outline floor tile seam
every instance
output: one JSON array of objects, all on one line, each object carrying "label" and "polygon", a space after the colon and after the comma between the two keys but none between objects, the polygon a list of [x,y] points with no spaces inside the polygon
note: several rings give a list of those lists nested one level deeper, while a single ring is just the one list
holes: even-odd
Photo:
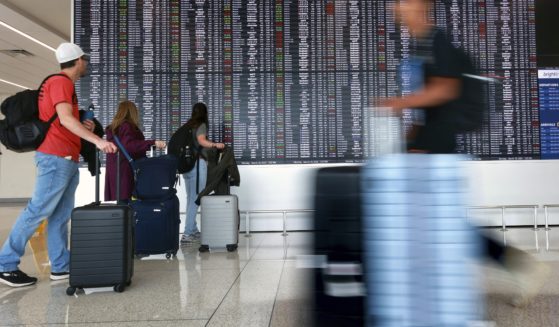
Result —
[{"label": "floor tile seam", "polygon": [[4,324],[0,325],[1,326],[11,327],[14,326],[34,326],[38,325],[43,326],[54,326],[61,325],[65,326],[78,325],[99,324],[118,323],[127,323],[150,322],[169,322],[192,321],[209,321],[205,318],[178,318],[176,319],[164,319],[158,320],[154,319],[136,320],[125,320],[119,321],[121,320],[109,321],[97,321],[75,322],[69,322],[67,323],[63,322],[57,323],[50,323],[28,324],[8,324],[4,325]]},{"label": "floor tile seam", "polygon": [[[143,270],[137,271],[139,270],[135,269],[134,274],[136,275],[137,272],[141,273],[150,272],[177,272],[174,270],[165,270],[161,269],[149,270]],[[229,268],[227,267],[217,267],[213,268],[204,268],[199,270],[234,270],[238,268],[233,267]],[[49,278],[50,275],[47,275],[46,278]],[[248,263],[248,261],[246,261],[242,263]]]},{"label": "floor tile seam", "polygon": [[[261,247],[263,242],[264,242],[264,239],[262,238],[260,238],[258,242],[257,241],[257,245],[254,247],[254,251],[253,252],[249,258],[250,261],[250,257],[255,256],[254,255],[257,251]],[[252,241],[252,238],[251,239]],[[238,249],[237,250],[238,252]]]},{"label": "floor tile seam", "polygon": [[[254,248],[254,252],[252,253],[243,267],[240,271],[228,290],[214,311],[207,321],[206,325],[204,326],[208,326],[208,325],[219,309],[231,291],[237,281],[239,281],[241,275],[252,260],[258,250],[263,242],[263,239],[261,239],[257,246]],[[284,262],[285,261],[282,259],[278,259],[273,261],[280,261]],[[283,271],[283,266],[286,264],[284,263],[282,265],[282,273]],[[254,259],[255,261],[259,261],[260,260]],[[279,281],[278,283],[278,289],[279,287]],[[276,291],[276,297],[277,295],[277,289]],[[281,274],[280,276],[280,281],[281,279]],[[273,306],[272,308],[272,313],[273,311]]]},{"label": "floor tile seam", "polygon": [[[236,270],[239,268],[204,268],[199,271],[223,271]],[[191,271],[187,271],[185,272],[189,272]],[[163,271],[158,271],[161,272]],[[173,272],[172,270],[171,272]]]},{"label": "floor tile seam", "polygon": [[[250,261],[251,261],[256,259],[253,259],[256,254],[261,247],[263,240],[260,240],[260,241],[256,247],[254,247],[254,250],[247,259],[247,266]],[[256,260],[258,260],[257,258]],[[238,252],[238,249],[237,250]],[[245,266],[246,268],[246,265]]]},{"label": "floor tile seam", "polygon": [[247,267],[249,262],[250,262],[250,258],[239,272],[224,296],[223,297],[220,302],[217,306],[216,308],[207,320],[205,326],[208,326],[209,323],[217,312],[231,291],[237,281],[239,281],[242,273],[246,268]]},{"label": "floor tile seam", "polygon": [[284,273],[285,264],[285,260],[284,259],[282,266],[282,268],[275,295],[274,300],[272,307],[272,312],[271,310],[270,318],[268,326],[270,327],[272,322],[274,312],[280,287]]}]

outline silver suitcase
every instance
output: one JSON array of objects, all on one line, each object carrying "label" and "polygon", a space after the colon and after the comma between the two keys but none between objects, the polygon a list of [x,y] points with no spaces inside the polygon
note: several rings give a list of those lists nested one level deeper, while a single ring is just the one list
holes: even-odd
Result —
[{"label": "silver suitcase", "polygon": [[236,195],[210,195],[201,198],[201,245],[199,249],[200,252],[205,252],[212,248],[225,248],[230,252],[235,251],[238,245],[239,221],[238,199]]}]

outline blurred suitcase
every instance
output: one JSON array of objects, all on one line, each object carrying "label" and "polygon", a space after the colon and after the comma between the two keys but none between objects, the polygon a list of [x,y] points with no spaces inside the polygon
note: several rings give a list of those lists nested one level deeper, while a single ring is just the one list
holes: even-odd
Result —
[{"label": "blurred suitcase", "polygon": [[323,168],[318,171],[316,177],[314,228],[315,232],[314,243],[314,253],[317,258],[322,258],[318,267],[314,269],[314,316],[315,326],[363,326],[364,286],[362,276],[362,241],[360,183],[360,175],[361,167],[357,166],[341,167]]},{"label": "blurred suitcase", "polygon": [[239,223],[238,199],[236,195],[210,195],[201,198],[201,245],[199,249],[200,252],[205,252],[212,248],[221,248],[225,247],[230,252],[236,250],[238,245]]},{"label": "blurred suitcase", "polygon": [[132,201],[131,205],[135,212],[136,216],[136,225],[135,229],[136,237],[136,242],[135,251],[137,255],[166,254],[167,260],[172,256],[176,256],[179,246],[179,228],[180,224],[179,207],[179,199],[175,194],[167,199],[161,200],[138,200]]},{"label": "blurred suitcase", "polygon": [[[134,242],[134,228],[133,211],[130,206],[123,204],[101,204],[99,200],[99,174],[96,174],[96,201],[91,204],[73,209],[71,214],[70,259],[70,267],[69,286],[66,293],[72,295],[79,289],[91,287],[100,287],[113,286],[115,292],[123,292],[126,286],[130,285],[133,274]],[[120,194],[119,187],[117,182],[117,194]],[[117,180],[119,180],[119,173],[117,169]]]},{"label": "blurred suitcase", "polygon": [[483,308],[476,281],[478,276],[472,263],[478,258],[478,240],[476,232],[467,222],[465,204],[465,176],[460,167],[460,156],[427,154],[394,154],[373,159],[363,170],[363,226],[367,284],[366,323],[370,326],[403,327],[436,326],[468,326],[481,319]]}]

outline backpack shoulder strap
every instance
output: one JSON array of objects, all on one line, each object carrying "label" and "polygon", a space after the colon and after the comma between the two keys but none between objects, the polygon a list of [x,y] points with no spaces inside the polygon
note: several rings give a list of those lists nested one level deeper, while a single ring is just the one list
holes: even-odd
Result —
[{"label": "backpack shoulder strap", "polygon": [[42,87],[46,82],[46,81],[52,77],[58,76],[62,76],[68,78],[66,79],[72,80],[66,74],[58,73],[57,74],[53,74],[49,75],[43,80],[38,88],[39,92],[40,91]]},{"label": "backpack shoulder strap", "polygon": [[[52,74],[47,76],[41,83],[38,89],[36,89],[40,92],[41,89],[48,79],[52,78],[50,77],[61,76],[65,77],[70,80],[72,80],[66,74],[58,73],[56,74]],[[56,110],[55,111],[55,112],[47,122],[48,126],[50,127],[50,126],[58,116]],[[74,96],[75,94],[75,89],[74,91]]]}]

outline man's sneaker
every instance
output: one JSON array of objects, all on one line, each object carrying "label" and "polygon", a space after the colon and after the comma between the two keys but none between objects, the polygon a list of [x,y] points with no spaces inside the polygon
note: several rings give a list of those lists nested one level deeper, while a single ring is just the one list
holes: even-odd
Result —
[{"label": "man's sneaker", "polygon": [[55,281],[67,279],[69,278],[69,272],[62,272],[54,273],[56,272],[51,272],[50,277],[51,280]]},{"label": "man's sneaker", "polygon": [[7,272],[0,272],[0,282],[12,287],[20,287],[32,285],[37,282],[37,278],[31,277],[19,270]]},{"label": "man's sneaker", "polygon": [[200,240],[200,238],[195,235],[197,234],[193,234],[189,235],[188,236],[183,234],[183,235],[180,240],[181,244],[190,244],[201,241]]}]

